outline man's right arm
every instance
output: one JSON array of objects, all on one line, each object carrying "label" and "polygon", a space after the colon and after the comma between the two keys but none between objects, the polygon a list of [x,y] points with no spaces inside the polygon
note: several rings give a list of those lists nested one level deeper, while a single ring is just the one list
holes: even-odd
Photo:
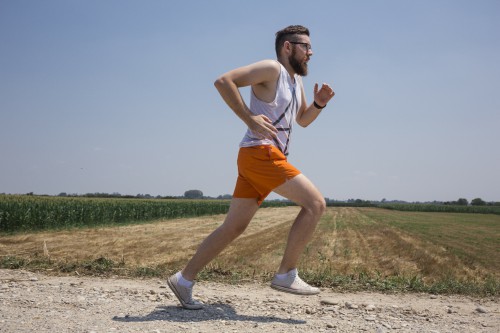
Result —
[{"label": "man's right arm", "polygon": [[277,79],[278,79],[280,69],[279,64],[275,61],[269,60],[265,60],[253,64],[235,69],[224,74],[213,83],[226,103],[234,112],[254,133],[262,135],[267,138],[276,137],[277,131],[270,120],[265,115],[254,115],[246,105],[239,91],[239,87],[252,86],[258,86],[263,89],[275,89]]}]

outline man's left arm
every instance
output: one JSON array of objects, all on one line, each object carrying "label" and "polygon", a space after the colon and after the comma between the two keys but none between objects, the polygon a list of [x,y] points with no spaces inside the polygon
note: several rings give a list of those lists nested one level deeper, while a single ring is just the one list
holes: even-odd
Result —
[{"label": "man's left arm", "polygon": [[297,114],[296,121],[301,127],[306,127],[312,123],[318,116],[322,110],[328,103],[335,94],[332,88],[327,83],[323,83],[320,89],[317,82],[314,87],[314,102],[308,106],[305,97],[304,89],[302,86],[302,103],[300,108]]}]

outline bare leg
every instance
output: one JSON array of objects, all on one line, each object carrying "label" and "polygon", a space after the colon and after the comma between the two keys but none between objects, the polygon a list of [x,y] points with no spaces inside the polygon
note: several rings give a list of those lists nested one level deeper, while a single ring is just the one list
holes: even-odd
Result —
[{"label": "bare leg", "polygon": [[316,226],[321,216],[324,212],[326,207],[324,198],[320,192],[308,178],[301,174],[278,187],[273,191],[280,195],[291,200],[302,207],[300,212],[290,230],[284,255],[277,274],[283,274],[297,267],[298,260],[306,245],[311,239]]},{"label": "bare leg", "polygon": [[210,234],[200,245],[195,254],[182,271],[183,277],[191,281],[195,279],[197,274],[228,245],[242,233],[246,228],[255,214],[259,207],[256,199],[238,198],[233,198],[230,206],[229,211],[223,224]]}]

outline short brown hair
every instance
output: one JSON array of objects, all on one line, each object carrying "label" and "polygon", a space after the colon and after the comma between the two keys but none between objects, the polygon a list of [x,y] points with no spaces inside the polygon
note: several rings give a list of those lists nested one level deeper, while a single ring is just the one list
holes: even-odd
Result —
[{"label": "short brown hair", "polygon": [[281,30],[276,33],[275,48],[277,57],[279,58],[280,52],[282,48],[285,41],[293,41],[293,36],[296,35],[305,35],[310,36],[308,28],[305,27],[300,25],[291,25]]}]

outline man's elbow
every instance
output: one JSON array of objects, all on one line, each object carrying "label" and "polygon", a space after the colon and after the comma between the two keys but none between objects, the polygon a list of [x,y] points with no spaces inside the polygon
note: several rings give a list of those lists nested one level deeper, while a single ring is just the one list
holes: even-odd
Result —
[{"label": "man's elbow", "polygon": [[302,119],[298,118],[296,119],[296,123],[300,126],[304,128],[305,128],[311,123],[304,122]]},{"label": "man's elbow", "polygon": [[214,86],[219,90],[221,90],[219,89],[227,84],[227,78],[223,77],[225,76],[219,76],[214,82]]}]

